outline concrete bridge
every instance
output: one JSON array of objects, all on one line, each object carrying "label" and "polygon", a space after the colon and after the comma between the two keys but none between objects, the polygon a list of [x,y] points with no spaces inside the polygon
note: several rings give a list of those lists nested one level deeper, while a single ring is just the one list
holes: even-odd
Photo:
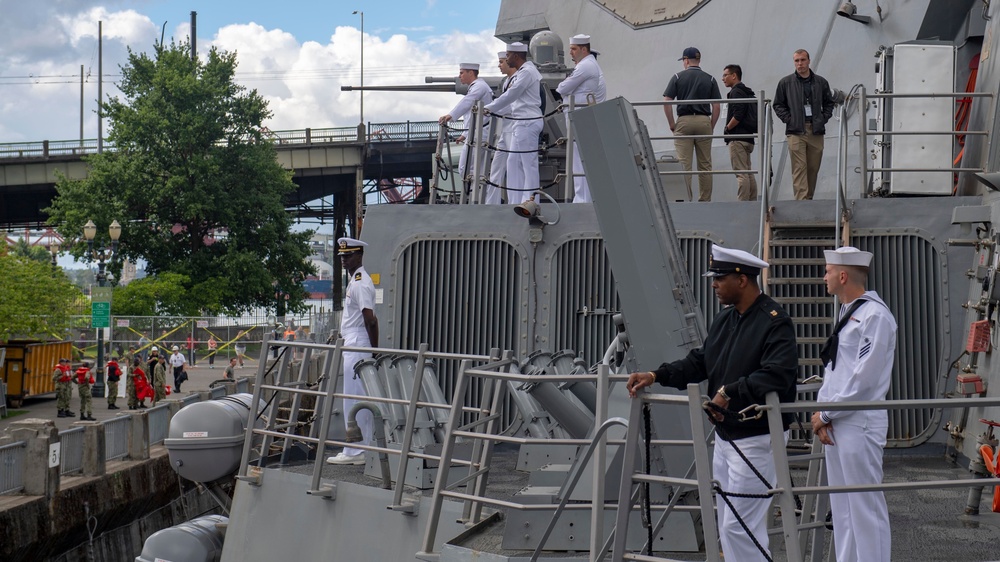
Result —
[{"label": "concrete bridge", "polygon": [[[283,167],[294,172],[293,180],[300,188],[286,200],[286,206],[295,216],[334,219],[333,207],[327,204],[317,206],[314,202],[325,197],[348,197],[352,202],[365,184],[391,189],[398,180],[419,179],[422,186],[429,185],[432,172],[432,155],[435,149],[438,130],[438,122],[398,122],[394,123],[370,123],[366,126],[292,130],[268,132],[276,146],[278,160]],[[97,153],[97,139],[0,144],[0,228],[33,228],[42,225],[47,218],[42,210],[49,206],[55,194],[56,172],[73,179],[85,178],[88,170],[82,156]],[[115,149],[105,144],[107,150]]]}]

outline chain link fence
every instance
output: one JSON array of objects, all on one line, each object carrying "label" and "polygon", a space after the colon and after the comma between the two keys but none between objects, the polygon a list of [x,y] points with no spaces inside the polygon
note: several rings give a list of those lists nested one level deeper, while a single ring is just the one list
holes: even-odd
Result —
[{"label": "chain link fence", "polygon": [[[105,356],[109,358],[125,354],[132,347],[145,358],[153,346],[170,351],[174,345],[186,355],[190,364],[219,362],[223,364],[239,354],[257,356],[265,335],[286,340],[293,338],[298,341],[326,342],[339,327],[340,311],[320,310],[298,315],[289,315],[272,323],[273,317],[266,314],[246,315],[238,317],[217,316],[205,317],[179,316],[111,316],[111,328],[104,329]],[[74,360],[97,357],[97,329],[90,327],[91,319],[89,315],[72,316],[69,338],[74,344]]]}]

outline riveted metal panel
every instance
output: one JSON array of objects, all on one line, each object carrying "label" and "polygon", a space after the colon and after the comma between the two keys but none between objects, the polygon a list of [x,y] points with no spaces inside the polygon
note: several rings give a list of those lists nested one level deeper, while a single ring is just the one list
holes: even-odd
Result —
[{"label": "riveted metal panel", "polygon": [[613,316],[621,310],[615,279],[609,263],[603,240],[598,238],[585,238],[567,241],[559,246],[552,261],[551,339],[553,350],[572,349],[590,365],[600,361],[615,335]]}]

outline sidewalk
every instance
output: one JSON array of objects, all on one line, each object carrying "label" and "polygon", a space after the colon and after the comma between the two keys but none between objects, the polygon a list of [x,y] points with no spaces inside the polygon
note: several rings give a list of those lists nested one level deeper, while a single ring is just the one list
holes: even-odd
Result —
[{"label": "sidewalk", "polygon": [[[77,416],[65,418],[58,418],[55,394],[36,398],[29,397],[25,399],[23,407],[8,410],[27,412],[0,420],[0,434],[13,422],[33,418],[52,419],[60,431],[71,428],[73,422],[79,421],[80,401],[75,384],[70,408]],[[217,360],[212,370],[205,359],[201,359],[194,367],[188,366],[189,380],[183,384],[181,396],[194,392],[209,390],[209,386],[213,381],[223,378],[228,361]],[[114,417],[119,413],[128,412],[127,401],[124,395],[125,382],[124,378],[119,384],[119,397],[116,402],[120,410],[108,410],[107,398],[93,398],[93,416],[100,422]],[[255,375],[258,364],[257,359],[246,356],[242,370],[237,365],[236,372],[237,377]],[[172,374],[168,373],[167,383],[172,386]],[[173,392],[168,398],[178,395]],[[146,401],[148,407],[151,401]]]}]

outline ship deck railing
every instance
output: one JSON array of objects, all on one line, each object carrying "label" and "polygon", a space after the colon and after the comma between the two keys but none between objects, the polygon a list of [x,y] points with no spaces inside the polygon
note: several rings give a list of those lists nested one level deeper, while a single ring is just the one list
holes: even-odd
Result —
[{"label": "ship deck railing", "polygon": [[[641,399],[632,401],[629,421],[607,417],[606,406],[598,406],[594,426],[603,429],[590,439],[537,439],[506,434],[501,429],[499,409],[510,382],[538,382],[540,376],[517,373],[512,353],[493,350],[489,356],[431,352],[424,343],[417,351],[346,346],[341,339],[334,346],[304,342],[271,342],[275,348],[299,348],[306,363],[313,352],[326,351],[321,376],[329,376],[322,391],[314,389],[303,379],[290,378],[291,353],[282,354],[273,365],[275,381],[266,382],[267,367],[262,361],[254,391],[255,402],[269,396],[268,427],[249,429],[238,479],[260,485],[259,470],[251,463],[252,442],[266,441],[260,451],[270,451],[270,444],[283,439],[285,451],[295,440],[316,448],[309,494],[330,500],[336,497],[336,484],[322,477],[326,447],[348,446],[395,458],[398,465],[390,510],[413,514],[419,507],[403,495],[407,463],[426,460],[438,462],[427,525],[418,558],[433,561],[440,556],[434,549],[444,499],[464,503],[462,521],[471,527],[491,519],[489,510],[553,511],[552,525],[564,510],[587,510],[602,513],[605,508],[617,509],[618,529],[627,529],[628,512],[639,507],[638,484],[649,482],[662,483],[681,491],[698,491],[699,505],[676,505],[677,501],[651,507],[657,515],[654,534],[663,526],[669,512],[701,512],[700,522],[707,545],[717,544],[709,447],[713,435],[705,423],[700,386],[690,384],[685,395],[641,393]],[[821,484],[822,446],[814,437],[809,454],[788,455],[780,414],[821,411],[934,409],[1000,406],[1000,398],[958,398],[839,403],[804,401],[781,404],[773,393],[753,409],[768,420],[777,477],[769,493],[785,515],[768,533],[783,537],[788,561],[805,561],[805,552],[822,552],[829,494],[952,488],[983,488],[990,480],[978,478],[833,487]],[[626,445],[624,476],[618,501],[604,501],[603,471],[595,471],[591,501],[554,504],[525,504],[488,495],[493,446],[498,443],[579,445],[601,466],[609,445]],[[336,378],[341,372],[344,351],[414,356],[420,366],[428,357],[461,362],[452,402],[462,404],[475,378],[482,381],[477,401],[458,407],[420,400],[422,369],[417,369],[410,399],[403,400],[336,393]],[[688,407],[693,435],[703,435],[703,439],[652,440],[650,445],[695,447],[694,461],[684,475],[642,474],[637,468],[641,405],[647,402],[654,407]],[[401,449],[324,438],[329,435],[332,402],[336,397],[407,406],[407,416]],[[411,441],[417,408],[439,408],[449,410],[446,438],[438,455],[415,451]],[[293,412],[302,396],[313,396],[318,401],[310,435],[295,435],[300,425],[293,414],[285,424],[276,417],[279,394],[291,395]],[[607,404],[608,383],[626,381],[625,375],[610,375],[605,367],[595,374],[542,376],[545,382],[598,381],[599,404]],[[624,552],[626,536],[614,534],[603,544],[591,543],[592,560],[602,560],[611,549],[613,559],[668,560],[649,555]],[[808,463],[805,486],[793,485],[790,465]],[[474,444],[469,459],[454,458],[458,439]],[[558,496],[566,499],[581,476],[572,473]],[[627,426],[625,438],[610,439],[605,431],[613,425]],[[591,537],[604,537],[603,522],[592,517]],[[718,548],[707,546],[707,560],[718,560]],[[448,478],[451,470],[469,471],[455,479]],[[816,384],[800,386],[800,392],[815,392]],[[802,511],[797,511],[795,496],[802,496]],[[538,553],[544,546],[544,537],[538,542]]]},{"label": "ship deck railing", "polygon": [[[980,397],[841,402],[798,401],[791,403],[780,403],[775,393],[769,393],[764,404],[756,406],[756,410],[767,418],[776,471],[776,481],[770,491],[782,514],[780,526],[769,528],[769,534],[783,536],[787,560],[791,562],[804,562],[808,551],[814,560],[824,552],[822,531],[826,525],[830,494],[872,492],[897,492],[959,488],[979,489],[1000,481],[974,477],[965,479],[912,481],[861,485],[833,486],[821,484],[821,477],[824,459],[823,446],[817,438],[813,437],[811,453],[789,456],[785,444],[782,420],[782,413],[800,414],[812,412],[943,409],[960,408],[982,408],[1000,406],[1000,397]],[[792,481],[790,467],[791,463],[808,463],[805,486],[795,486]],[[801,497],[802,507],[797,511],[796,496]],[[799,513],[798,517],[786,515]]]}]

